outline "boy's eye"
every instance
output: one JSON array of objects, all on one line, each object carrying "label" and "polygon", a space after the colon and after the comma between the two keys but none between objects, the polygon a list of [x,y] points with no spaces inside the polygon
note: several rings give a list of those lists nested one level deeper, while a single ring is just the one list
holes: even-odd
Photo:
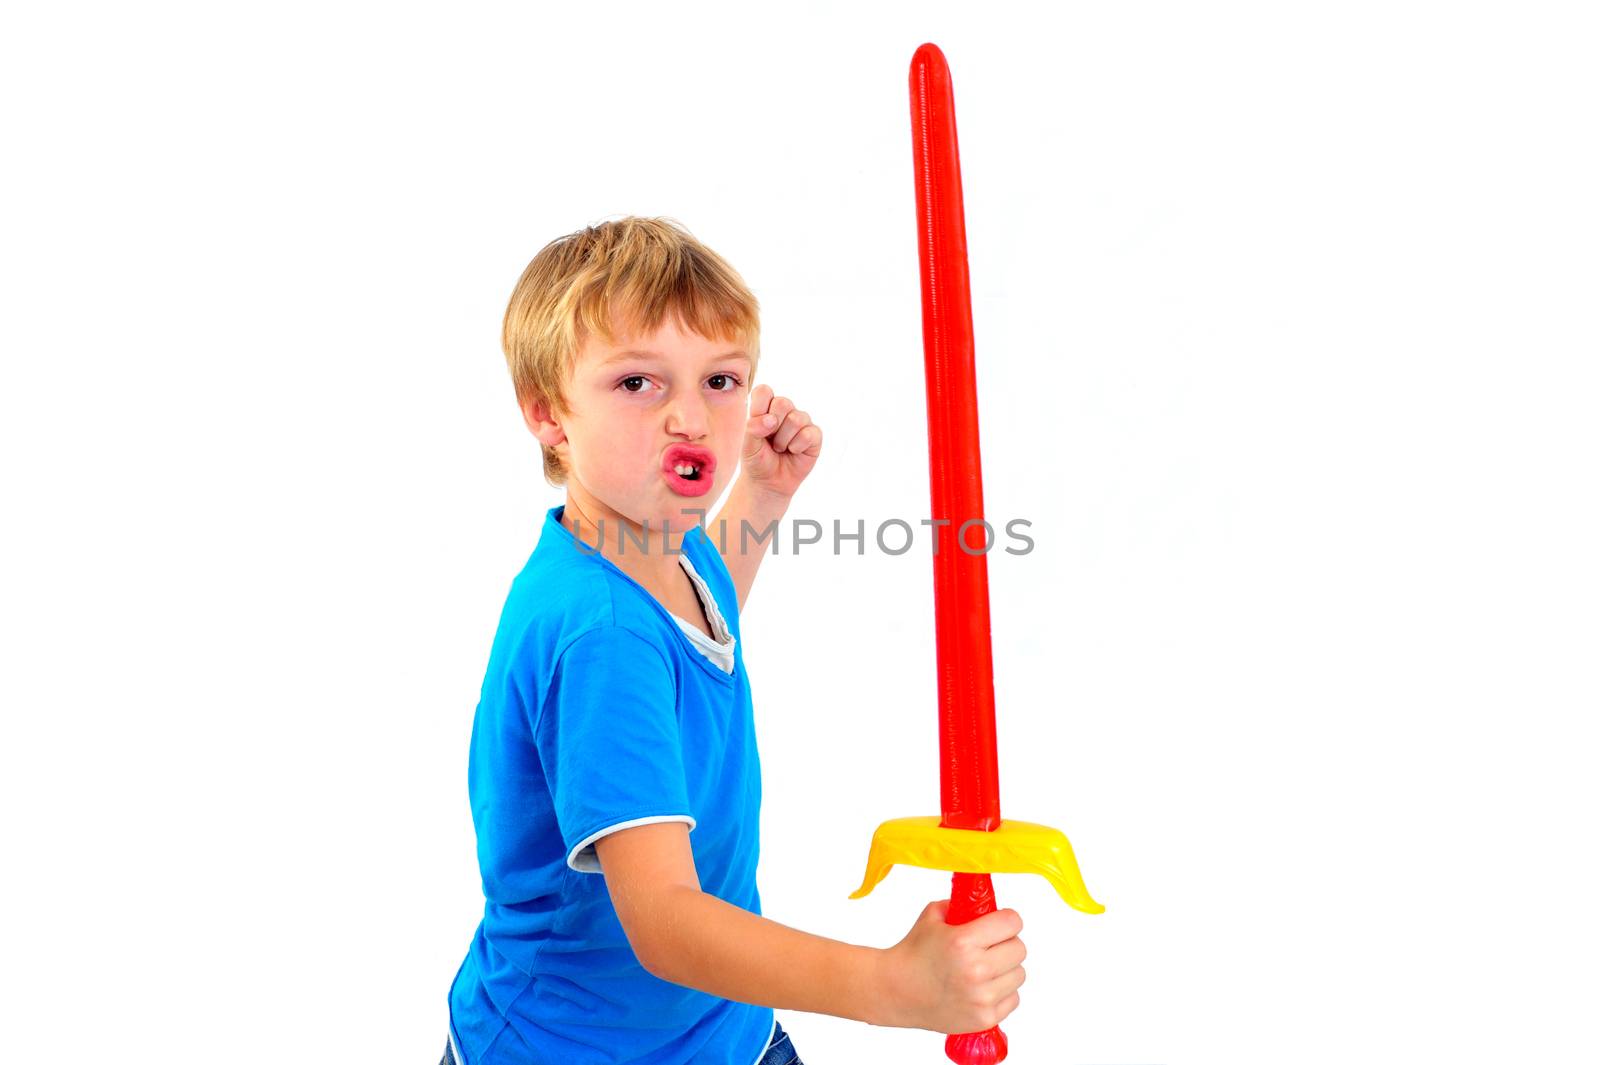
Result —
[{"label": "boy's eye", "polygon": [[[740,380],[732,374],[720,373],[711,376],[708,381],[713,390],[727,392],[736,391],[740,386]],[[618,387],[632,394],[638,394],[648,389],[650,379],[643,375],[631,375],[620,380]]]}]

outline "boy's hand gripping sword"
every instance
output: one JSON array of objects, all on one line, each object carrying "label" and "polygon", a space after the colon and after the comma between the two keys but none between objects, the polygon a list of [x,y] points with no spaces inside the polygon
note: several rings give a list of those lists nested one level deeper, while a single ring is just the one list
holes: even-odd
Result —
[{"label": "boy's hand gripping sword", "polygon": [[[1065,903],[1087,914],[1104,912],[1085,888],[1069,841],[1060,830],[1000,817],[986,553],[991,546],[983,512],[972,327],[962,193],[951,77],[940,48],[927,42],[914,53],[909,76],[920,259],[933,527],[942,817],[911,817],[885,821],[873,835],[864,882],[850,897],[866,896],[896,862],[954,872],[947,924],[963,924],[997,909],[989,873],[1032,872],[1046,876]],[[998,1028],[946,1037],[946,1056],[962,1065],[992,1065],[1007,1056],[1006,1037]],[[976,545],[968,533],[979,529]]]}]

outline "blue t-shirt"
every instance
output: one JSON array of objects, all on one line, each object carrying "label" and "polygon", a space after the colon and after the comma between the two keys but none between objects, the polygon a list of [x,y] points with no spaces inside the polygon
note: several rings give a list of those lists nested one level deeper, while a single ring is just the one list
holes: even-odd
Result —
[{"label": "blue t-shirt", "polygon": [[[726,673],[696,649],[665,607],[616,565],[573,537],[558,506],[548,512],[537,546],[510,588],[495,637],[473,725],[469,764],[469,791],[485,900],[484,915],[449,994],[452,1035],[467,1065],[613,1065],[753,1065],[763,1054],[775,1023],[773,1009],[731,1001],[658,979],[640,965],[615,914],[592,841],[627,826],[660,821],[685,821],[702,891],[759,915],[756,879],[761,782],[750,693],[739,641],[733,674]],[[681,549],[704,578],[738,641],[737,592],[726,566],[702,529],[685,534]]]}]

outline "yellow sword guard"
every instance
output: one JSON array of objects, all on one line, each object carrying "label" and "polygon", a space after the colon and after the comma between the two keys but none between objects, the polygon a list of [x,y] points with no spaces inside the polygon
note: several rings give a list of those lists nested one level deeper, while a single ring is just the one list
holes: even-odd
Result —
[{"label": "yellow sword guard", "polygon": [[897,818],[882,823],[873,834],[864,881],[849,898],[863,898],[885,877],[895,863],[960,873],[1036,873],[1046,878],[1066,903],[1081,912],[1092,914],[1104,913],[1104,907],[1088,895],[1070,842],[1061,831],[1042,825],[1005,818],[994,831],[971,830],[940,827],[940,816]]}]

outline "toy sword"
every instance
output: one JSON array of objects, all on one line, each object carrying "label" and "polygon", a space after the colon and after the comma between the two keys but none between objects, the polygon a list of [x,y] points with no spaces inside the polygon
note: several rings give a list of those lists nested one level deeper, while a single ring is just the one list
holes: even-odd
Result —
[{"label": "toy sword", "polygon": [[[927,42],[914,52],[909,77],[919,243],[933,529],[942,817],[905,817],[884,822],[874,833],[864,881],[851,898],[866,896],[896,862],[953,872],[948,924],[961,924],[997,909],[989,873],[1032,872],[1046,876],[1066,903],[1087,914],[1104,912],[1084,886],[1069,840],[1060,831],[1046,826],[1001,818],[986,560],[991,534],[984,522],[971,312],[962,191],[951,78],[944,54]],[[946,1056],[962,1065],[992,1065],[1007,1056],[1006,1037],[998,1028],[946,1037]]]}]

